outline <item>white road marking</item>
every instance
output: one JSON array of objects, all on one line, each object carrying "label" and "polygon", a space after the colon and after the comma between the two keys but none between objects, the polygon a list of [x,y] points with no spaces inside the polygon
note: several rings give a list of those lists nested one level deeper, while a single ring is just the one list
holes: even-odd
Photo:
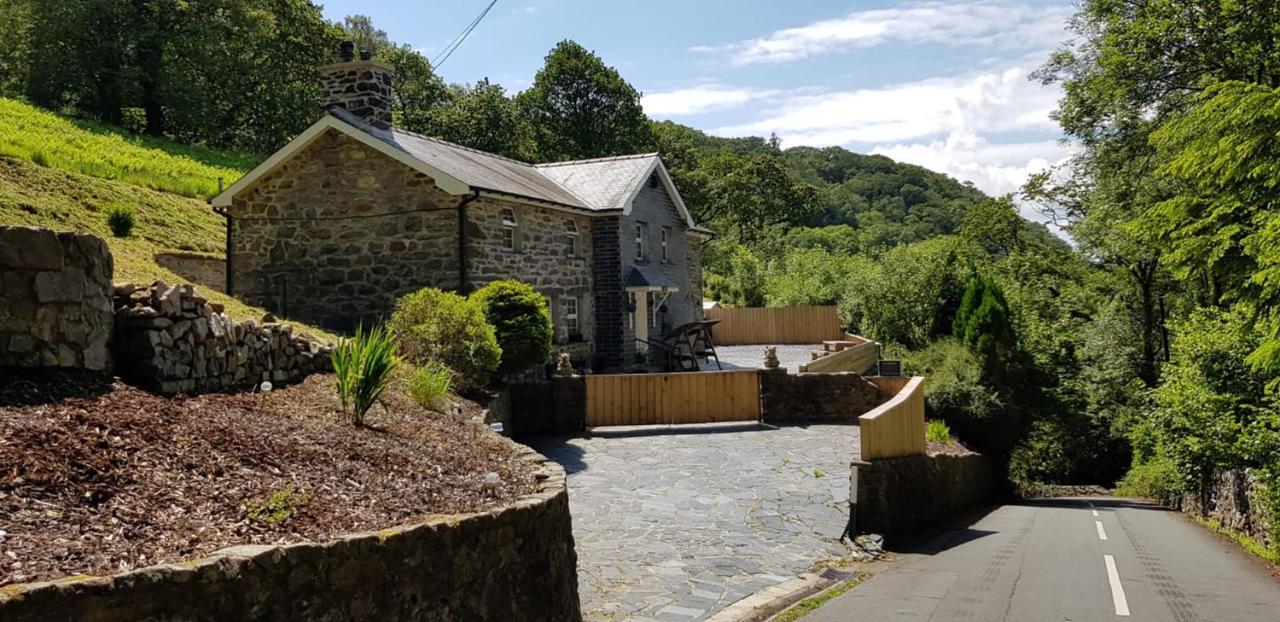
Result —
[{"label": "white road marking", "polygon": [[1108,539],[1102,523],[1101,521],[1095,521],[1095,523],[1099,539],[1102,541],[1107,541]]},{"label": "white road marking", "polygon": [[1098,517],[1099,515],[1098,511],[1095,509],[1093,509],[1092,512],[1092,516],[1094,517]]},{"label": "white road marking", "polygon": [[1116,616],[1129,616],[1130,614],[1126,598],[1115,563],[1113,556],[1109,555],[1104,555],[1104,560],[1107,572],[1113,599],[1113,603]]}]

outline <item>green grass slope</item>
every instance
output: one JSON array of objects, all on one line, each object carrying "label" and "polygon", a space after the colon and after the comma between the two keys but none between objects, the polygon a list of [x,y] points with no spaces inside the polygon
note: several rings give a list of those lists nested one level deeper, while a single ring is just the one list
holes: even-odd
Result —
[{"label": "green grass slope", "polygon": [[[159,278],[171,283],[185,279],[155,263],[155,254],[166,251],[188,251],[224,258],[225,222],[203,199],[184,196],[184,188],[200,196],[216,190],[216,178],[221,174],[230,184],[254,164],[258,158],[189,147],[159,140],[138,138],[94,124],[70,121],[13,100],[0,99],[0,225],[23,225],[94,234],[106,240],[115,260],[115,281],[149,283]],[[114,238],[107,225],[107,212],[118,205],[134,209],[136,227],[128,238]],[[225,305],[228,313],[237,319],[260,318],[265,311],[209,289],[200,289],[209,300]],[[8,122],[11,111],[27,122],[25,131],[18,130]],[[326,339],[334,336],[314,328],[298,325],[303,329]]]}]

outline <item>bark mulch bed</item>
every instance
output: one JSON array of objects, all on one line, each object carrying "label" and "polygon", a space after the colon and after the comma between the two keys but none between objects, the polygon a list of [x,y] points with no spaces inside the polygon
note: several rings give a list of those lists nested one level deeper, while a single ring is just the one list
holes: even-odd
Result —
[{"label": "bark mulch bed", "polygon": [[154,395],[105,378],[71,373],[34,374],[0,370],[0,584],[52,579],[73,574],[109,574],[154,564],[194,559],[230,545],[322,541],[344,533],[382,529],[436,514],[480,511],[505,504],[536,488],[530,468],[515,457],[514,447],[473,419],[481,413],[473,403],[451,414],[432,413],[414,404],[398,386],[389,392],[386,409],[375,405],[362,429],[349,425],[338,412],[332,375],[314,376],[297,385],[265,393],[170,398]]}]

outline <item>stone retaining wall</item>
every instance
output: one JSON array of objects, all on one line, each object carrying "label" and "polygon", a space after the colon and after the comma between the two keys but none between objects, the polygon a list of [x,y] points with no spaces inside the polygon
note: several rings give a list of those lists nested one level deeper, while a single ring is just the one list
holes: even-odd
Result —
[{"label": "stone retaining wall", "polygon": [[130,284],[116,285],[114,297],[117,359],[120,374],[132,383],[166,394],[211,392],[248,387],[267,381],[279,384],[301,380],[311,373],[329,370],[329,347],[307,337],[294,335],[290,326],[276,323],[234,322],[216,305],[199,296],[192,285],[170,285],[158,281],[150,286]]},{"label": "stone retaining wall", "polygon": [[919,455],[880,459],[867,462],[856,460],[852,464],[855,495],[851,495],[850,533],[876,533],[888,536],[905,534],[936,525],[945,519],[990,501],[996,492],[996,473],[989,459],[980,454],[970,452],[963,454]]},{"label": "stone retaining wall", "polygon": [[0,366],[83,368],[103,372],[112,368],[109,344],[112,332],[111,279],[113,272],[112,255],[103,241],[95,236],[72,233],[56,233],[48,229],[0,226]]},{"label": "stone retaining wall", "polygon": [[0,618],[10,622],[42,622],[54,620],[92,620],[99,622],[151,619],[179,621],[264,620],[372,621],[423,620],[580,621],[576,563],[564,470],[531,450],[522,448],[525,459],[537,465],[538,490],[509,506],[482,513],[435,517],[423,522],[375,532],[354,534],[329,542],[271,546],[238,546],[189,563],[155,566],[112,577],[76,577],[55,581],[0,587]]},{"label": "stone retaining wall", "polygon": [[226,261],[222,258],[209,256],[196,253],[172,252],[164,252],[155,254],[155,260],[157,264],[171,271],[190,283],[225,293],[226,289]]},{"label": "stone retaining wall", "polygon": [[1275,542],[1273,527],[1268,520],[1265,497],[1269,492],[1266,484],[1250,470],[1241,469],[1216,472],[1207,485],[1197,493],[1185,494],[1173,504],[1181,510],[1196,517],[1214,520],[1224,528],[1252,539],[1271,550],[1280,550],[1280,542]]},{"label": "stone retaining wall", "polygon": [[859,416],[885,402],[890,396],[863,376],[854,372],[789,374],[785,369],[760,371],[760,384],[763,420],[768,423],[796,422],[801,421],[839,423],[856,423]]}]

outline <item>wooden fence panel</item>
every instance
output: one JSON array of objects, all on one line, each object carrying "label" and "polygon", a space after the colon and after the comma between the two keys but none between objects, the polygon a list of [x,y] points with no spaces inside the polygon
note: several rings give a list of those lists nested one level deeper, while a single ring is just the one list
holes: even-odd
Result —
[{"label": "wooden fence panel", "polygon": [[[923,377],[914,377],[905,382],[891,399],[875,409],[859,417],[861,458],[865,460],[924,454],[926,450]],[[883,388],[899,385],[896,378],[884,384],[876,383]]]},{"label": "wooden fence panel", "polygon": [[652,425],[752,421],[758,421],[760,417],[759,377],[756,370],[686,373],[595,375],[587,377],[587,427],[626,425]]},{"label": "wooden fence panel", "polygon": [[880,345],[874,342],[868,341],[860,344],[815,360],[805,365],[800,365],[800,371],[815,373],[848,372],[865,373],[879,362],[880,350]]},{"label": "wooden fence panel", "polygon": [[770,345],[793,344],[814,344],[829,340],[840,340],[844,335],[836,308],[832,306],[798,306],[794,307],[760,308],[712,308],[705,311],[705,318],[721,320],[712,328],[716,345],[738,345],[755,344]]}]

